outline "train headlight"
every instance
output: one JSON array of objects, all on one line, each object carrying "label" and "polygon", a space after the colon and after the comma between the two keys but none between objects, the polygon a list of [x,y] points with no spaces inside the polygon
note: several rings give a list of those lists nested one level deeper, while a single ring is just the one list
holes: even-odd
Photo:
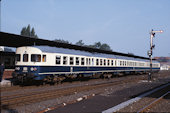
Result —
[{"label": "train headlight", "polygon": [[35,69],[32,67],[29,69],[32,71]]},{"label": "train headlight", "polygon": [[33,71],[37,71],[37,68],[36,67],[32,68],[35,70]]},{"label": "train headlight", "polygon": [[20,67],[15,67],[15,70],[20,70]]},{"label": "train headlight", "polygon": [[31,71],[37,71],[37,68],[35,67],[31,67]]}]

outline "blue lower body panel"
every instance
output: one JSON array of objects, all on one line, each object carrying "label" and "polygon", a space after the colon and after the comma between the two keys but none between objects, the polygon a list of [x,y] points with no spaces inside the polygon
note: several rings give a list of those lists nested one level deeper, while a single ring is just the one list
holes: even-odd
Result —
[{"label": "blue lower body panel", "polygon": [[[55,75],[56,75],[75,74],[73,73],[77,74],[85,74],[102,73],[106,73],[111,72],[109,73],[121,72],[125,72],[140,71],[138,72],[143,71],[149,71],[150,68],[142,67],[93,67],[95,66],[91,67],[74,66],[16,66],[21,68],[19,69],[21,70],[15,71],[16,75],[27,75],[27,77],[32,77],[32,79],[37,80],[43,80],[46,76]],[[158,70],[161,68],[152,68],[154,72],[154,70]],[[38,69],[34,71],[30,69],[32,68],[36,68]],[[24,68],[28,68],[27,69],[25,72]]]}]

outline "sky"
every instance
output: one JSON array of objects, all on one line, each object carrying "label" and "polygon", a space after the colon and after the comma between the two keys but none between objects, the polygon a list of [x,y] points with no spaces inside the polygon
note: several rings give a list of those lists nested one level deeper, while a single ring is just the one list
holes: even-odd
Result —
[{"label": "sky", "polygon": [[74,44],[81,39],[86,45],[93,44],[99,41],[102,43],[106,43],[110,46],[113,51],[125,53],[132,53],[136,55],[143,56],[147,57],[147,52],[150,48],[150,33],[151,29],[156,30],[163,30],[163,33],[157,33],[153,41],[155,45],[155,49],[153,51],[153,56],[170,56],[170,0],[1,0],[1,31],[16,34],[20,34],[21,29],[29,24],[36,29],[35,31],[39,38],[51,40],[58,39],[68,40]]}]

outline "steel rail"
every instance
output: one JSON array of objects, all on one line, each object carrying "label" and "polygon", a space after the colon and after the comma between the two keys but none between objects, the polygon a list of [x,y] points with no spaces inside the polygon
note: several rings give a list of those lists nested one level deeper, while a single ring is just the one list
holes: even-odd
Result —
[{"label": "steel rail", "polygon": [[145,112],[155,104],[159,102],[166,96],[170,93],[170,91],[168,91],[168,92],[164,94],[160,97],[152,102],[141,109],[136,113],[141,113]]},{"label": "steel rail", "polygon": [[116,85],[124,83],[135,82],[136,80],[134,79],[132,79],[128,81],[117,81],[97,84],[91,85],[81,86],[69,88],[61,89],[60,90],[48,91],[45,92],[45,90],[43,93],[41,92],[30,94],[15,97],[14,95],[14,97],[6,98],[6,99],[2,97],[2,103],[1,101],[2,108],[5,104],[6,105],[13,107],[19,105],[26,105],[32,103],[43,101],[56,98],[58,97],[70,95],[76,93],[74,92],[79,92],[91,90],[95,89],[100,88]]},{"label": "steel rail", "polygon": [[[77,85],[79,86],[70,86],[72,87],[68,86],[70,87],[58,88],[57,89],[53,86],[51,90],[50,86],[46,86],[36,87],[40,90],[37,91],[35,86],[34,88],[30,87],[32,88],[29,88],[34,90],[30,92],[29,90],[29,92],[27,91],[21,92],[23,93],[9,95],[5,96],[6,95],[2,96],[1,95],[1,100],[9,99],[12,98],[17,97],[15,98],[29,95],[33,95],[39,93],[40,94],[41,93],[52,92],[58,90],[56,91],[60,91],[66,88],[66,89],[71,88],[79,87],[80,86],[80,87],[84,85]],[[91,84],[91,86],[100,84],[104,84],[120,82],[120,81],[120,80],[115,80],[117,81],[113,81],[107,82],[109,81],[100,83]],[[140,80],[144,78],[142,77],[143,78],[138,78],[134,77],[136,78],[131,78],[130,80]],[[123,81],[122,79],[121,82],[125,82],[126,80],[128,83],[129,79],[128,82],[127,79],[124,79]],[[19,89],[20,91],[21,89],[24,90],[24,86],[23,88]],[[44,89],[40,89],[38,88],[46,88]],[[26,89],[28,88],[29,89],[27,86]]]}]

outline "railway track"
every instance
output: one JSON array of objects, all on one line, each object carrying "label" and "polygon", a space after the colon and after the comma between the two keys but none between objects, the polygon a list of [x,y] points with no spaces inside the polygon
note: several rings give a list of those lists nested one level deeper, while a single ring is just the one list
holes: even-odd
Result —
[{"label": "railway track", "polygon": [[[6,87],[1,87],[1,92],[5,92],[10,91],[18,90],[22,89],[20,90],[25,89],[33,89],[38,88],[45,87],[58,86],[58,84],[53,85],[47,84],[43,84],[45,85],[30,85],[26,86],[22,85],[24,86],[18,85]],[[63,83],[66,84],[70,84],[67,82]],[[74,81],[74,83],[75,83],[75,82]]]},{"label": "railway track", "polygon": [[154,106],[156,105],[154,104],[159,104],[160,101],[164,98],[170,94],[170,91],[167,92],[161,96],[157,99],[156,99],[152,102],[141,109],[136,113],[139,113],[148,112],[148,110],[149,110]]},{"label": "railway track", "polygon": [[[64,84],[65,85],[76,84],[82,82],[79,80],[74,80],[76,81],[72,80],[74,81],[69,82],[71,81],[67,81],[61,84],[54,84],[52,85],[48,84],[40,85],[36,85],[22,86],[19,85],[6,87],[1,87],[1,92],[6,92],[18,90],[29,89],[34,89],[48,87],[46,88],[50,87],[49,88],[53,86],[57,86],[57,87]],[[91,82],[95,81],[93,82],[97,81],[101,81],[101,79],[89,79],[86,81],[93,81]]]},{"label": "railway track", "polygon": [[[1,87],[1,92],[5,92],[18,90],[29,89],[34,89],[44,87],[52,87],[48,84],[44,84],[46,85],[42,85],[36,86],[37,85],[25,86],[19,86],[19,85],[7,87]],[[161,72],[157,73],[157,76],[160,76],[161,73],[161,76],[167,76],[167,73],[169,73],[169,71],[164,71],[166,72]],[[73,82],[71,83],[73,84],[78,82],[80,81],[75,81]],[[95,81],[95,79],[88,79],[91,81]],[[68,82],[64,82],[64,84],[70,84]],[[58,84],[53,85],[56,86],[58,86]]]},{"label": "railway track", "polygon": [[136,77],[127,81],[126,79],[121,81],[119,80],[112,82],[99,83],[91,85],[87,85],[81,86],[72,87],[61,89],[57,89],[49,90],[51,89],[44,91],[36,91],[27,93],[17,94],[6,96],[2,96],[1,99],[1,104],[2,110],[4,106],[7,106],[11,108],[18,106],[25,105],[38,102],[47,100],[52,99],[53,99],[64,96],[75,94],[75,92],[79,92],[91,90],[99,88],[109,87],[110,86],[122,84],[125,83],[136,82],[140,79],[136,79]]},{"label": "railway track", "polygon": [[[70,95],[80,92],[103,88],[116,85],[127,83],[137,82],[146,78],[146,75],[142,76],[143,75],[138,76],[133,76],[121,77],[115,80],[116,79],[111,79],[113,80],[103,82],[103,80],[102,80],[99,82],[94,83],[93,79],[92,82],[90,79],[91,84],[90,84],[87,82],[84,83],[86,84],[82,84],[80,81],[81,85],[77,85],[77,82],[72,84],[70,83],[66,83],[66,85],[57,85],[53,87],[52,85],[52,87],[48,85],[46,86],[38,86],[40,87],[35,86],[22,87],[14,90],[14,92],[17,92],[19,90],[25,90],[25,92],[16,93],[16,94],[12,92],[11,91],[9,95],[1,95],[1,106],[2,108],[6,106],[10,107],[11,108],[16,108],[14,107],[19,106],[28,105],[34,103],[48,100]],[[6,91],[4,92],[9,92],[7,91]],[[68,87],[65,87],[66,86]],[[40,91],[39,89],[40,88]]]},{"label": "railway track", "polygon": [[40,86],[21,86],[17,85],[17,86],[3,87],[1,87],[1,92],[10,91],[12,91],[22,89],[30,89],[38,87],[42,87]]},{"label": "railway track", "polygon": [[[42,85],[36,86],[38,85],[24,86],[18,86],[20,85],[15,86],[5,87],[1,87],[0,91],[1,89],[1,93],[3,92],[7,92],[21,90],[29,89],[27,90],[32,89],[34,89],[47,87],[48,89],[48,87],[51,88],[51,85],[49,84],[44,84],[46,85]],[[167,76],[167,73],[169,73],[169,71],[164,71],[166,72],[161,72],[157,73],[155,77],[158,78],[156,77],[160,77],[161,74],[161,78],[163,76]],[[73,81],[71,84],[75,84],[79,83],[81,81]],[[70,83],[71,82],[65,82],[62,84],[69,85],[70,85]],[[96,79],[89,79],[89,81],[94,81],[95,83]],[[59,86],[60,88],[60,84],[56,84],[52,86],[57,86],[58,87]],[[144,75],[146,79],[147,76],[148,75]],[[141,77],[139,76],[138,76],[139,78]],[[127,77],[129,76],[124,76]],[[97,80],[99,80],[98,78]]]},{"label": "railway track", "polygon": [[[158,91],[157,91],[147,97],[150,97],[151,100],[153,100],[136,112],[139,113],[148,112],[157,105],[160,104],[163,99],[170,95],[170,89],[169,91],[170,87],[170,82],[169,85],[167,87],[163,88]],[[157,99],[154,100],[152,99],[153,97]],[[156,111],[154,112],[159,112],[157,111]]]}]

